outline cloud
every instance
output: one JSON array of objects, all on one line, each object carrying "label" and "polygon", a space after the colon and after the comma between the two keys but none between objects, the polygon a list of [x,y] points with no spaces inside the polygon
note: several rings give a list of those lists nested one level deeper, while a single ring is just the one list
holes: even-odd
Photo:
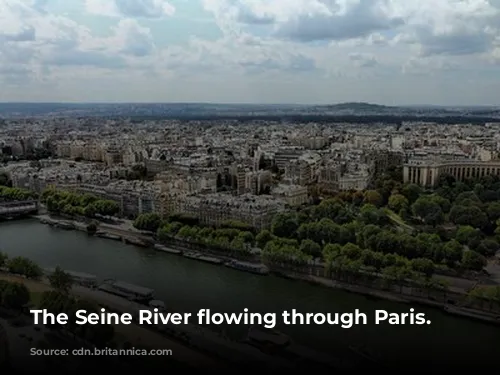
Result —
[{"label": "cloud", "polygon": [[120,51],[125,54],[137,57],[144,57],[150,55],[154,50],[155,46],[151,32],[149,28],[143,27],[137,23],[137,21],[130,19],[126,19],[120,21],[114,31],[117,39],[121,46]]},{"label": "cloud", "polygon": [[97,15],[112,17],[141,18],[162,18],[168,16],[172,16],[175,12],[175,7],[165,0],[85,0],[85,5],[87,12]]}]

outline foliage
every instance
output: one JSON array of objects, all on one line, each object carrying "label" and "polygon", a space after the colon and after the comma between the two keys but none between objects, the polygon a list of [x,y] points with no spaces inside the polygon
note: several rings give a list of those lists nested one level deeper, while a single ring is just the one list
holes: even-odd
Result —
[{"label": "foliage", "polygon": [[73,280],[71,276],[67,273],[63,271],[60,267],[56,267],[54,271],[49,277],[49,281],[51,286],[58,291],[63,293],[67,293],[70,291],[73,284]]},{"label": "foliage", "polygon": [[13,188],[5,186],[0,186],[0,201],[24,201],[38,198],[37,197],[37,194],[28,190],[17,188]]},{"label": "foliage", "polygon": [[0,305],[1,305],[14,310],[19,310],[23,308],[30,300],[30,293],[26,286],[22,283],[3,281],[3,279],[0,283]]},{"label": "foliage", "polygon": [[135,228],[146,231],[157,232],[162,223],[162,219],[158,214],[154,213],[146,213],[138,216],[135,220],[133,224]]},{"label": "foliage", "polygon": [[46,189],[41,196],[41,200],[46,204],[48,212],[56,213],[60,213],[72,216],[83,216],[93,218],[98,215],[103,216],[113,216],[119,213],[120,209],[118,204],[115,201],[99,199],[93,195],[87,194],[81,194],[53,189]]},{"label": "foliage", "polygon": [[8,269],[11,273],[25,276],[30,279],[39,279],[43,274],[41,268],[35,263],[29,259],[22,257],[15,257],[8,260],[6,264]]}]

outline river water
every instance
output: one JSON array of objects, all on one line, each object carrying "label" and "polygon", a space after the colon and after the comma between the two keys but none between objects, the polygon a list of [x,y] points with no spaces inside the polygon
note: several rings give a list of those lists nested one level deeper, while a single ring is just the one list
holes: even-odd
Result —
[{"label": "river water", "polygon": [[[367,347],[374,353],[390,360],[397,356],[399,360],[418,363],[423,360],[445,362],[452,360],[483,362],[500,356],[500,328],[448,315],[438,310],[404,304],[375,300],[354,294],[270,276],[258,276],[177,256],[140,248],[105,239],[90,237],[83,233],[52,228],[33,220],[0,222],[0,250],[10,256],[26,256],[46,268],[60,265],[63,269],[94,274],[101,278],[112,278],[155,289],[156,297],[178,311],[195,312],[201,308],[209,308],[216,312],[241,312],[245,308],[255,312],[278,312],[294,309],[304,312],[349,312],[359,309],[371,318],[375,309],[382,309],[392,312],[408,312],[412,306],[419,312],[424,312],[432,324],[421,326],[395,326],[370,324],[346,329],[335,326],[279,326],[280,330],[288,334],[297,342],[330,352],[353,345]],[[243,338],[247,328],[232,326],[226,332],[230,337]]]}]

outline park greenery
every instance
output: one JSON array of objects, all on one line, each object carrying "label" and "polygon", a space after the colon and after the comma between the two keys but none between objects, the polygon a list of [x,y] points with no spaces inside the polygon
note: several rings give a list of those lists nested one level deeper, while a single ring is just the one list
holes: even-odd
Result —
[{"label": "park greenery", "polygon": [[100,199],[90,194],[81,194],[53,189],[47,189],[42,193],[41,198],[42,202],[46,205],[48,211],[57,214],[64,214],[72,216],[81,216],[89,218],[93,218],[97,216],[113,216],[119,213],[120,209],[117,203],[111,200]]},{"label": "park greenery", "polygon": [[10,273],[26,277],[26,278],[36,280],[43,276],[43,272],[41,268],[35,263],[29,259],[24,257],[17,256],[9,259],[7,255],[0,253],[0,268],[6,268]]},{"label": "park greenery", "polygon": [[452,177],[442,176],[435,190],[426,190],[415,184],[403,184],[390,174],[379,179],[372,189],[361,192],[342,192],[330,197],[325,197],[318,205],[301,207],[278,214],[274,217],[271,228],[255,233],[250,229],[231,225],[217,228],[205,227],[195,221],[187,222],[174,217],[164,221],[156,214],[140,215],[135,222],[136,228],[157,232],[157,237],[165,243],[174,238],[232,253],[238,252],[249,253],[254,246],[262,249],[262,259],[265,263],[277,265],[304,266],[319,263],[332,272],[346,271],[377,274],[400,280],[409,279],[419,279],[430,280],[433,274],[463,275],[482,271],[488,261],[500,248],[500,178],[493,176],[463,182],[455,181]]},{"label": "park greenery", "polygon": [[13,201],[24,201],[38,198],[37,197],[37,194],[29,190],[4,186],[0,185],[0,201],[4,201],[8,202]]}]

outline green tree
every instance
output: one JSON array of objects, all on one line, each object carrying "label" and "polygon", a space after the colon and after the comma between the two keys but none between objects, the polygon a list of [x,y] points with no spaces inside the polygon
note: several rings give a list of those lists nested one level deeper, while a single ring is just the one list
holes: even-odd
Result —
[{"label": "green tree", "polygon": [[435,270],[435,266],[433,262],[429,259],[423,258],[418,258],[411,260],[410,265],[413,270],[417,272],[422,273],[428,278],[430,278],[433,274]]},{"label": "green tree", "polygon": [[12,309],[19,310],[24,306],[30,301],[30,292],[24,284],[20,283],[8,283],[6,287],[2,291],[1,299],[2,305]]},{"label": "green tree", "polygon": [[400,194],[392,194],[389,199],[388,205],[390,209],[396,212],[400,212],[403,209],[407,209],[409,206],[409,202],[407,198],[404,195]]},{"label": "green tree", "polygon": [[6,265],[8,258],[9,257],[5,254],[1,252],[0,253],[0,267],[4,267]]},{"label": "green tree", "polygon": [[445,243],[443,248],[445,255],[445,259],[447,263],[450,267],[452,267],[462,260],[463,253],[464,249],[462,244],[455,240],[452,240]]},{"label": "green tree", "polygon": [[424,221],[424,223],[434,226],[438,225],[444,221],[444,215],[441,207],[435,200],[428,196],[421,196],[413,203],[412,208],[414,215],[418,217]]},{"label": "green tree", "polygon": [[322,250],[320,245],[315,242],[307,239],[302,241],[300,247],[300,251],[311,256],[315,258],[321,256],[321,252]]},{"label": "green tree", "polygon": [[274,217],[272,224],[272,233],[279,237],[290,238],[294,237],[298,229],[298,224],[295,215],[290,213],[280,213]]},{"label": "green tree", "polygon": [[383,203],[383,198],[381,194],[378,191],[374,190],[366,190],[364,194],[364,203],[367,204],[371,204],[377,207],[380,207]]},{"label": "green tree", "polygon": [[423,192],[421,187],[415,184],[409,184],[404,186],[402,190],[402,194],[407,198],[410,204],[413,204],[420,196]]},{"label": "green tree", "polygon": [[153,232],[157,232],[158,228],[160,227],[162,223],[162,219],[161,218],[158,214],[154,213],[144,213],[146,214],[142,214],[137,217],[133,224],[136,229],[143,230]]},{"label": "green tree", "polygon": [[476,249],[477,252],[486,257],[490,257],[496,254],[496,253],[500,248],[500,246],[498,242],[492,239],[485,239],[481,241],[479,245]]},{"label": "green tree", "polygon": [[486,266],[487,262],[485,258],[480,254],[474,251],[470,250],[466,250],[463,254],[462,261],[462,265],[465,269],[477,271],[480,271]]},{"label": "green tree", "polygon": [[56,267],[55,271],[49,276],[49,281],[52,287],[58,291],[63,293],[67,293],[71,290],[73,283],[73,278],[67,273],[63,271],[60,267]]}]

